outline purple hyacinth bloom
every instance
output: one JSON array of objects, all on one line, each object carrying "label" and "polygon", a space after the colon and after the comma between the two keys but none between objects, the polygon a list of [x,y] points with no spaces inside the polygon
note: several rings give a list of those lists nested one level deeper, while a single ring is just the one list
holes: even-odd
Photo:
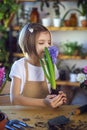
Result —
[{"label": "purple hyacinth bloom", "polygon": [[86,75],[87,73],[87,67],[86,65],[83,69],[83,71]]},{"label": "purple hyacinth bloom", "polygon": [[48,47],[48,50],[52,59],[53,64],[55,64],[57,60],[58,52],[58,48],[55,46],[52,46]]},{"label": "purple hyacinth bloom", "polygon": [[2,87],[2,83],[4,82],[5,76],[5,68],[3,67],[1,68],[0,69],[0,87]]}]

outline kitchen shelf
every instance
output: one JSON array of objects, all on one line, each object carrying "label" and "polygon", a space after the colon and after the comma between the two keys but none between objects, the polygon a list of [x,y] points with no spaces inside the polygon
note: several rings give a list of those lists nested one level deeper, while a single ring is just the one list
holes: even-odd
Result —
[{"label": "kitchen shelf", "polygon": [[51,26],[47,28],[52,31],[70,31],[68,30],[72,31],[77,30],[81,31],[82,30],[87,31],[87,27],[55,27]]},{"label": "kitchen shelf", "polygon": [[58,85],[69,86],[77,87],[80,87],[80,83],[79,82],[75,82],[65,81],[58,81],[60,80],[56,81],[57,86]]},{"label": "kitchen shelf", "polygon": [[[58,59],[65,60],[70,59],[74,59],[79,60],[82,59],[80,60],[84,59],[87,59],[87,56],[84,57],[86,58],[83,58],[79,56],[71,56],[60,54],[58,55]],[[20,58],[24,56],[23,53],[13,53],[13,57],[17,57]]]},{"label": "kitchen shelf", "polygon": [[87,56],[83,57],[76,55],[71,56],[62,54],[60,54],[59,53],[58,58],[62,60],[72,59],[81,60],[79,59],[83,60],[81,59],[87,59]]},{"label": "kitchen shelf", "polygon": [[[51,31],[72,31],[76,30],[83,31],[87,31],[87,27],[57,27],[49,26],[51,27],[46,27]],[[15,31],[18,31],[22,28],[19,26],[14,26],[11,28]]]}]

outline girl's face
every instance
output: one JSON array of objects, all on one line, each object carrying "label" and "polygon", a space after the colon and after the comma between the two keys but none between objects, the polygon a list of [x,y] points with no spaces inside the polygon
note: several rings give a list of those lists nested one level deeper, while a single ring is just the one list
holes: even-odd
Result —
[{"label": "girl's face", "polygon": [[49,47],[51,44],[51,34],[48,32],[41,32],[38,36],[37,34],[36,41],[36,50],[39,57],[40,58],[42,58],[44,54],[44,49],[45,47]]}]

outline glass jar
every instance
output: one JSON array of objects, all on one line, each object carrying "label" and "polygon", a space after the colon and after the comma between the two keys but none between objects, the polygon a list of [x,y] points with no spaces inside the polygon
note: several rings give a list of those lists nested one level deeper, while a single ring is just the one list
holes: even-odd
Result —
[{"label": "glass jar", "polygon": [[30,15],[30,22],[33,23],[39,23],[40,19],[39,13],[37,8],[34,7],[34,9],[33,7]]},{"label": "glass jar", "polygon": [[75,13],[71,13],[70,20],[70,26],[74,27],[77,26],[77,17]]}]

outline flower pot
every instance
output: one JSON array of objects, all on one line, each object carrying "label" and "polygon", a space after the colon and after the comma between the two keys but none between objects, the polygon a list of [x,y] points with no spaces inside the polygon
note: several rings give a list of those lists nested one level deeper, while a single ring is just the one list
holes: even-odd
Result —
[{"label": "flower pot", "polygon": [[60,27],[61,19],[59,18],[53,18],[53,26],[56,27]]},{"label": "flower pot", "polygon": [[82,25],[81,21],[86,20],[86,16],[79,16],[79,21],[78,22],[79,26],[83,26]]},{"label": "flower pot", "polygon": [[1,112],[0,113],[0,130],[4,130],[5,128],[5,127],[7,120],[7,115]]},{"label": "flower pot", "polygon": [[71,73],[70,76],[70,82],[76,82],[77,80],[76,79],[77,75],[73,73]]},{"label": "flower pot", "polygon": [[70,20],[64,20],[64,25],[65,27],[69,27],[70,25]]},{"label": "flower pot", "polygon": [[50,26],[51,26],[51,20],[48,16],[48,18],[42,18],[42,25],[47,27]]},{"label": "flower pot", "polygon": [[87,20],[83,20],[81,21],[82,27],[87,27]]}]

